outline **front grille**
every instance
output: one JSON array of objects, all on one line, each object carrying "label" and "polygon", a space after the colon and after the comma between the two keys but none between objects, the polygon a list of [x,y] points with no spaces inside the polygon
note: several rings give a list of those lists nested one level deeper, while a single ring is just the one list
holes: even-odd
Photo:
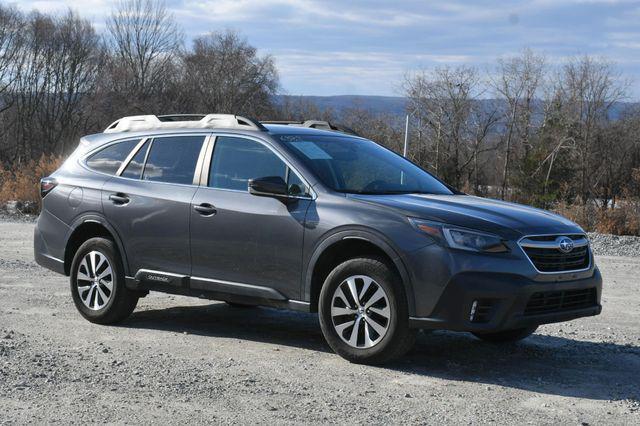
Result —
[{"label": "front grille", "polygon": [[577,244],[570,252],[566,253],[562,251],[557,247],[555,242],[559,238],[564,238],[556,236],[528,237],[521,242],[521,246],[525,253],[537,269],[542,272],[566,272],[584,269],[588,268],[590,264],[590,255],[587,240],[583,235],[571,235],[566,236]]},{"label": "front grille", "polygon": [[529,316],[568,311],[596,306],[597,302],[597,297],[596,288],[591,288],[587,289],[558,291],[539,292],[532,295],[524,311],[524,316]]}]

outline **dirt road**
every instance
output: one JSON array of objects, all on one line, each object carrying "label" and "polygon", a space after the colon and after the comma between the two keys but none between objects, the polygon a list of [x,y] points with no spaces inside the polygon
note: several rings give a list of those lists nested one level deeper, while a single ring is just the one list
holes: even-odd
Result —
[{"label": "dirt road", "polygon": [[517,345],[495,346],[478,341],[470,335],[441,332],[421,335],[415,349],[400,361],[382,368],[352,365],[332,353],[322,339],[316,315],[284,312],[266,308],[238,309],[221,303],[157,294],[142,299],[132,317],[119,327],[90,325],[77,314],[69,294],[68,279],[36,266],[32,254],[32,223],[0,222],[0,423],[50,422],[71,423],[168,423],[205,422],[244,423],[439,423],[470,424],[485,423],[640,424],[640,258],[597,257],[605,280],[602,316],[541,327],[536,335]]}]

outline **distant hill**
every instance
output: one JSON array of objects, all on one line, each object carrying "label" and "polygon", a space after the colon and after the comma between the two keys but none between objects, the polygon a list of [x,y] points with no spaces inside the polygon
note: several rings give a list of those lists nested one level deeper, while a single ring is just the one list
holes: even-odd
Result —
[{"label": "distant hill", "polygon": [[[377,114],[388,114],[402,116],[406,114],[405,109],[407,100],[403,97],[381,96],[353,95],[323,96],[303,96],[277,95],[275,98],[276,103],[280,104],[288,97],[293,99],[302,98],[312,102],[320,108],[330,108],[334,110],[339,114],[346,109],[355,107],[367,110],[372,113]],[[619,102],[613,105],[610,118],[616,120],[626,110],[633,108],[640,108],[640,103],[636,102]],[[487,109],[499,107],[502,101],[494,99],[484,99],[480,101],[485,105]]]},{"label": "distant hill", "polygon": [[302,98],[312,102],[322,109],[327,108],[333,109],[338,113],[346,109],[356,107],[368,110],[372,113],[401,115],[405,114],[406,98],[402,97],[378,96],[354,95],[324,96],[300,96],[278,95],[275,97],[276,103],[281,103],[287,97],[294,99],[298,98]]}]

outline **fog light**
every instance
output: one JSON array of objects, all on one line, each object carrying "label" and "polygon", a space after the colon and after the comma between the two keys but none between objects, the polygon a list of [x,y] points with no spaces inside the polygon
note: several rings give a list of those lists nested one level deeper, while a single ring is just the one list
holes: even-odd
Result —
[{"label": "fog light", "polygon": [[497,299],[478,299],[473,301],[470,312],[469,316],[469,320],[474,323],[486,323],[490,321],[494,313],[497,302]]},{"label": "fog light", "polygon": [[471,322],[472,320],[473,322],[476,311],[478,303],[477,299],[476,301],[475,299],[472,304],[469,319]]}]

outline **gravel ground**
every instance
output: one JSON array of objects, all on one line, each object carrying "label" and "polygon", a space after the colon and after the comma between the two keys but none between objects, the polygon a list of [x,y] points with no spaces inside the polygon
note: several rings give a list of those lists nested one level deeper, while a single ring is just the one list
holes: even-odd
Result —
[{"label": "gravel ground", "polygon": [[591,246],[596,255],[619,256],[636,257],[640,257],[640,237],[630,236],[622,236],[605,234],[589,233],[588,235],[590,240]]},{"label": "gravel ground", "polygon": [[0,423],[151,423],[174,424],[214,422],[233,423],[438,423],[461,424],[494,423],[565,424],[640,424],[640,309],[638,239],[630,240],[635,250],[619,247],[628,240],[592,235],[597,252],[632,254],[636,257],[597,256],[605,281],[603,315],[541,327],[536,335],[518,344],[503,346],[485,344],[464,333],[435,332],[421,335],[415,349],[402,360],[382,368],[353,365],[332,354],[322,338],[316,316],[264,308],[238,309],[220,303],[154,293],[142,300],[133,316],[120,326],[97,326],[83,320],[76,312],[69,295],[67,278],[38,267],[32,259],[32,223],[3,221],[0,226]]}]

